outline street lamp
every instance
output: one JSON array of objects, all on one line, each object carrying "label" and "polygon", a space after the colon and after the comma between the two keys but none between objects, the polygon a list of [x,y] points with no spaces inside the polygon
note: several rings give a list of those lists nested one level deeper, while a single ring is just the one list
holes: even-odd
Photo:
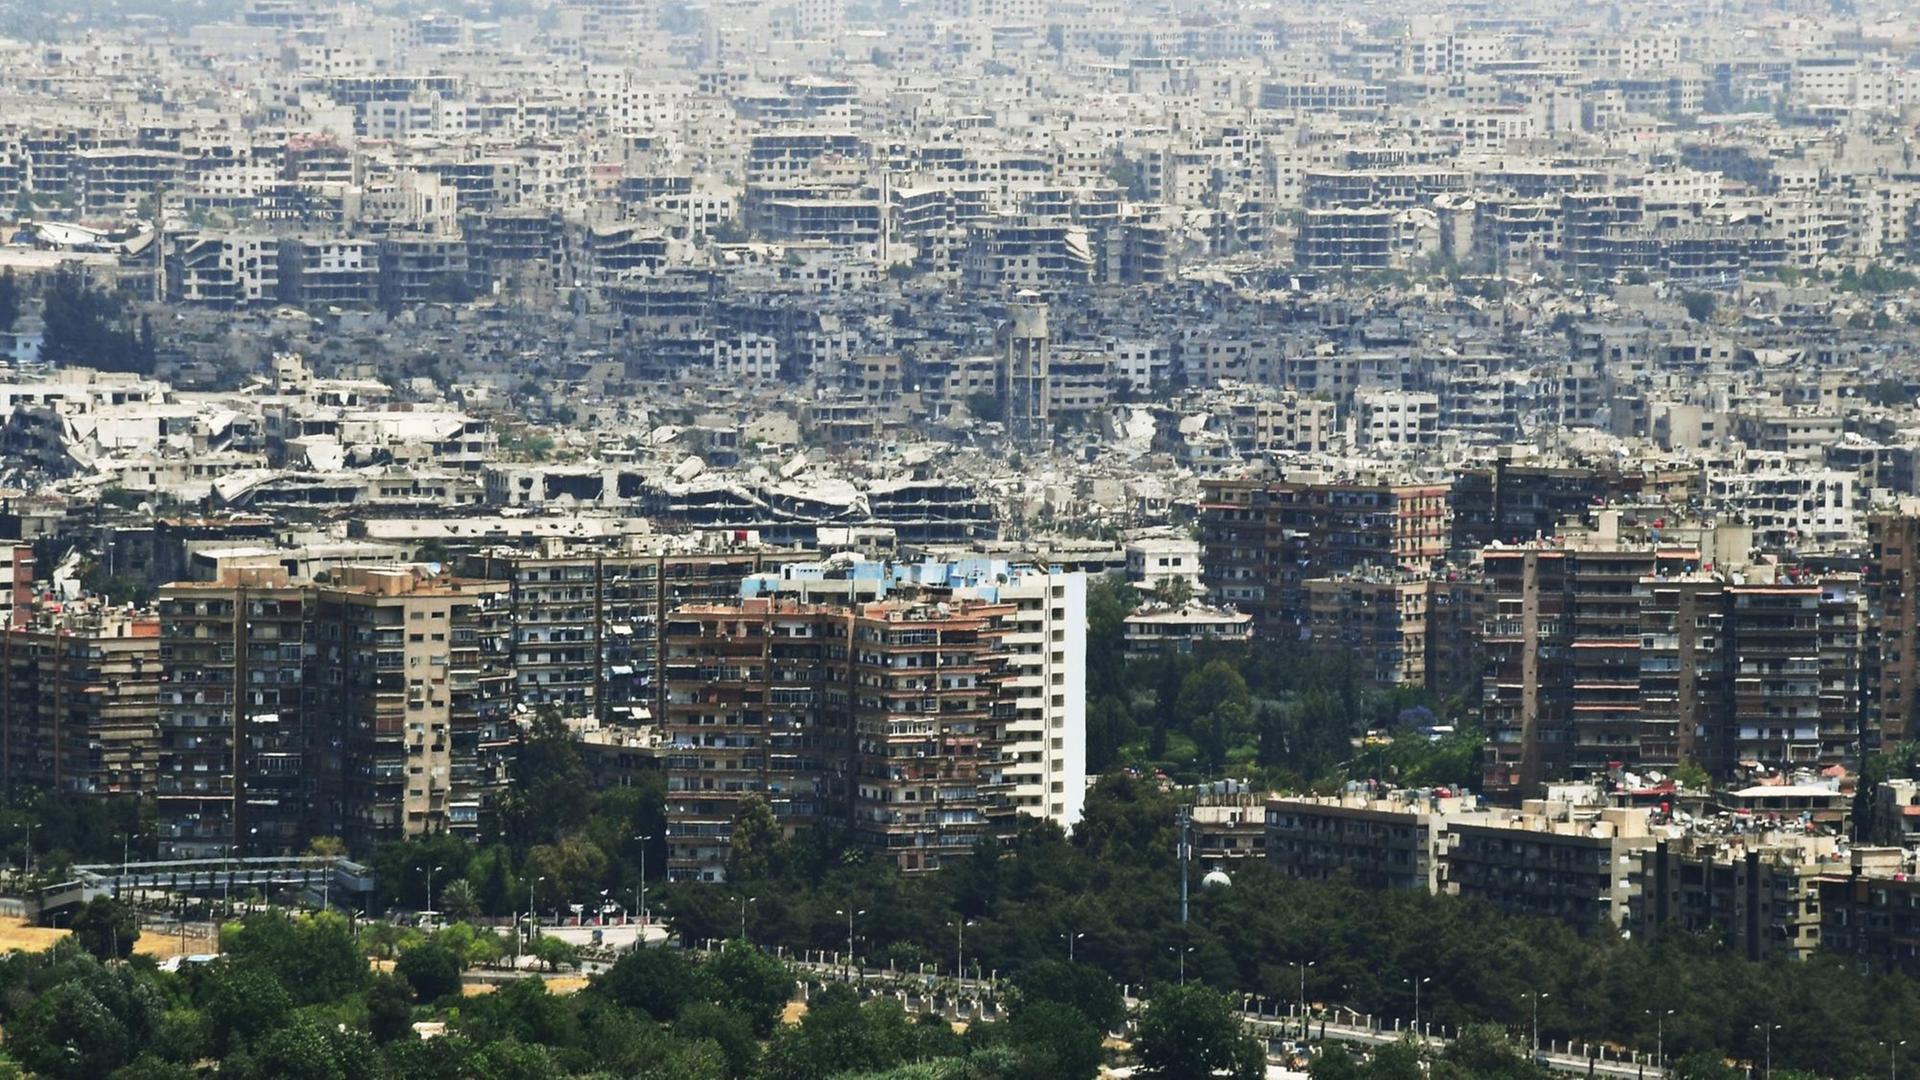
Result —
[{"label": "street lamp", "polygon": [[1781,1027],[1777,1024],[1756,1024],[1753,1029],[1764,1031],[1764,1080],[1771,1080],[1771,1033]]},{"label": "street lamp", "polygon": [[1196,946],[1188,946],[1184,948],[1173,946],[1167,946],[1168,950],[1176,954],[1179,961],[1179,984],[1184,987],[1184,964],[1186,955],[1195,951]]},{"label": "street lamp", "polygon": [[[537,884],[542,883],[548,880],[545,875],[529,881],[528,926],[527,935],[529,950],[530,952],[534,930],[537,926],[537,914],[535,910],[535,891]],[[516,957],[519,937],[516,933]]]},{"label": "street lamp", "polygon": [[747,921],[748,905],[757,902],[757,897],[741,896],[740,901],[740,930],[739,937],[744,943],[747,939]]},{"label": "street lamp", "polygon": [[965,977],[964,952],[964,929],[970,925],[974,925],[973,920],[961,919],[957,918],[954,922],[956,930],[956,967],[957,977],[960,983],[964,985]]},{"label": "street lamp", "polygon": [[1539,1026],[1539,1003],[1544,998],[1551,997],[1550,993],[1534,991],[1530,995],[1532,999],[1532,1050],[1537,1055],[1540,1047]]},{"label": "street lamp", "polygon": [[434,913],[433,890],[433,874],[442,871],[444,867],[435,865],[428,868],[426,878],[426,909],[429,914]]},{"label": "street lamp", "polygon": [[1421,977],[1417,979],[1411,978],[1403,978],[1403,983],[1408,983],[1413,986],[1414,998],[1414,1011],[1413,1020],[1415,1032],[1419,1034],[1420,1024],[1420,1007],[1421,987],[1431,982],[1431,977]]},{"label": "street lamp", "polygon": [[1897,1080],[1897,1052],[1899,1048],[1907,1045],[1907,1040],[1901,1040],[1893,1042],[1883,1040],[1879,1043],[1887,1048],[1889,1053],[1889,1074],[1890,1080]]},{"label": "street lamp", "polygon": [[864,916],[868,912],[864,909],[856,910],[850,909],[836,909],[836,915],[844,915],[848,921],[846,960],[843,966],[848,975],[851,976],[854,941],[854,921],[857,916]]},{"label": "street lamp", "polygon": [[1074,959],[1075,943],[1079,940],[1087,936],[1085,932],[1077,933],[1063,933],[1058,936],[1067,941],[1069,952],[1069,958],[1070,964]]},{"label": "street lamp", "polygon": [[654,838],[650,835],[637,835],[633,838],[641,843],[639,864],[640,880],[636,900],[636,906],[639,911],[642,926],[646,926],[647,920],[646,895],[646,845]]},{"label": "street lamp", "polygon": [[1676,1014],[1674,1009],[1669,1009],[1662,1011],[1649,1010],[1644,1011],[1649,1015],[1656,1016],[1656,1063],[1664,1069],[1664,1017]]},{"label": "street lamp", "polygon": [[1303,962],[1295,961],[1288,965],[1298,969],[1299,983],[1299,1005],[1303,1037],[1307,1029],[1307,1013],[1305,989],[1305,982],[1307,969],[1317,965],[1317,961],[1309,961]]}]

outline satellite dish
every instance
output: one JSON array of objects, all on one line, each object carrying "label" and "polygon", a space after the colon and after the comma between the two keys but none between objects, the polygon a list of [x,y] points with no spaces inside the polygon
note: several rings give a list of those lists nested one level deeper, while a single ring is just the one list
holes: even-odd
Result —
[{"label": "satellite dish", "polygon": [[1232,883],[1230,876],[1222,870],[1215,869],[1208,872],[1202,879],[1201,884],[1203,888],[1223,888],[1230,887]]}]

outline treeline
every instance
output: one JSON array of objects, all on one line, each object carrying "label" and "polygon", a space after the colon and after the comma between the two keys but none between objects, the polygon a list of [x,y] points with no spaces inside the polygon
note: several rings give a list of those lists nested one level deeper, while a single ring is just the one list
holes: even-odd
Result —
[{"label": "treeline", "polygon": [[[557,994],[532,975],[497,983],[492,993],[467,994],[461,971],[499,958],[505,946],[488,932],[457,924],[431,936],[395,933],[383,923],[355,926],[333,913],[296,917],[257,914],[223,928],[220,959],[166,974],[147,958],[105,964],[76,937],[40,954],[17,952],[0,959],[0,1020],[9,1035],[0,1053],[0,1075],[76,1080],[173,1080],[210,1075],[247,1080],[559,1080],[562,1076],[646,1080],[826,1080],[848,1076],[892,1080],[1091,1080],[1103,1060],[1102,1029],[1118,1023],[1119,995],[1098,971],[1063,963],[1035,965],[1010,991],[1010,1020],[961,1031],[934,1015],[911,1017],[890,997],[862,1003],[844,986],[819,987],[796,1009],[796,975],[784,962],[739,941],[704,956],[662,946],[629,951],[575,994]],[[1167,1060],[1231,1062],[1236,1078],[1257,1077],[1260,1051],[1237,1030],[1224,997],[1197,990],[1183,998],[1169,997],[1142,1049]],[[423,1040],[415,1024],[443,1024],[443,1032]]]},{"label": "treeline", "polygon": [[62,367],[82,366],[103,370],[152,375],[156,359],[156,345],[151,319],[144,315],[135,320],[129,312],[123,294],[94,286],[80,270],[64,267],[53,274],[43,290],[44,334],[39,358],[50,364]]},{"label": "treeline", "polygon": [[[1125,658],[1124,620],[1139,599],[1133,586],[1110,577],[1094,581],[1088,594],[1088,771],[1097,774],[1120,766],[1142,771],[1161,770],[1183,784],[1236,776],[1267,790],[1329,789],[1348,779],[1383,778],[1414,784],[1472,785],[1478,782],[1478,732],[1465,731],[1438,747],[1414,729],[1462,711],[1417,689],[1368,691],[1352,658],[1316,656],[1303,643],[1264,639],[1245,645],[1202,645],[1192,654],[1172,652],[1130,661]],[[1355,741],[1371,729],[1397,732],[1392,755],[1379,746],[1356,752]]]},{"label": "treeline", "polygon": [[1762,1023],[1772,1023],[1775,1066],[1843,1076],[1866,1075],[1888,1063],[1879,1041],[1898,1041],[1920,1021],[1920,987],[1902,975],[1864,972],[1829,956],[1802,963],[1754,964],[1713,943],[1672,929],[1650,942],[1603,933],[1581,934],[1557,922],[1504,915],[1477,901],[1284,880],[1261,862],[1232,867],[1232,886],[1193,892],[1190,923],[1179,923],[1173,796],[1139,780],[1110,776],[1095,788],[1072,840],[1037,822],[1008,845],[988,847],[968,862],[936,874],[909,876],[813,833],[763,854],[744,879],[725,886],[675,885],[665,900],[678,931],[693,939],[737,933],[741,897],[750,897],[748,933],[758,943],[794,949],[843,950],[848,936],[844,911],[855,911],[855,949],[868,963],[953,970],[962,918],[967,968],[1004,977],[1044,958],[1074,957],[1133,987],[1163,987],[1185,979],[1283,1004],[1298,998],[1303,963],[1308,1000],[1411,1021],[1418,979],[1422,1019],[1451,1028],[1486,1022],[1516,1033],[1530,1029],[1532,994],[1539,993],[1542,1037],[1604,1041],[1652,1052],[1661,1033],[1671,1058],[1763,1057]]}]

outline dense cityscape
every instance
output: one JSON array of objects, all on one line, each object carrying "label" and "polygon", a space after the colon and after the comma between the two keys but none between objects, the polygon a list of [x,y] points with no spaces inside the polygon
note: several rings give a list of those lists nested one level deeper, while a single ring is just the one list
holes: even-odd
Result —
[{"label": "dense cityscape", "polygon": [[1320,3],[1301,0],[0,0],[0,1075],[89,1078],[896,1080],[1608,1078],[1874,1077],[1920,1067],[1920,74],[1920,11],[1890,0]]}]

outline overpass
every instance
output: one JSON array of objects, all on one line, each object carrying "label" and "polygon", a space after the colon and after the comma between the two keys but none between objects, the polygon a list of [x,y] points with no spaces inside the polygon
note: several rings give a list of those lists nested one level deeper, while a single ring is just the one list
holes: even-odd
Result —
[{"label": "overpass", "polygon": [[100,895],[120,895],[129,890],[156,891],[175,896],[224,897],[256,891],[263,895],[297,889],[323,896],[355,897],[372,892],[375,882],[371,869],[340,856],[292,856],[162,861],[74,866],[72,879],[40,888],[35,896],[37,912],[43,913],[83,904]]}]

